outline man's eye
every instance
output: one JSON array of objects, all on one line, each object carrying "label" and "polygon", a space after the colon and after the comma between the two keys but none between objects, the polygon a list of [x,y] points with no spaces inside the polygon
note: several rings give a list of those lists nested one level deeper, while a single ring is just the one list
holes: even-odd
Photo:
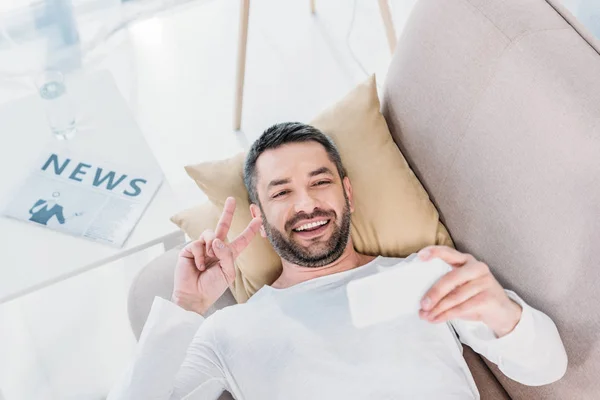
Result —
[{"label": "man's eye", "polygon": [[273,194],[272,198],[277,198],[282,196],[290,192],[288,190],[284,190],[279,192],[277,192],[274,196]]},{"label": "man's eye", "polygon": [[320,186],[325,185],[331,183],[330,181],[322,180],[324,181],[319,181],[315,183],[315,186]]}]

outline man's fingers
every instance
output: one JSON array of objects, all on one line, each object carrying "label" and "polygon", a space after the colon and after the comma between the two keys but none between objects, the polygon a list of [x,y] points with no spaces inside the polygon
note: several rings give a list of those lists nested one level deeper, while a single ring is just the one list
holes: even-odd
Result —
[{"label": "man's fingers", "polygon": [[422,261],[426,261],[435,258],[439,258],[446,262],[454,267],[459,267],[463,265],[469,261],[473,257],[468,254],[462,253],[450,247],[446,246],[429,246],[424,248],[418,252],[418,256]]},{"label": "man's fingers", "polygon": [[440,314],[430,322],[437,323],[445,322],[456,319],[477,320],[481,317],[480,316],[483,305],[484,307],[486,296],[489,295],[485,292],[480,292],[480,293]]},{"label": "man's fingers", "polygon": [[487,287],[485,278],[480,278],[468,282],[463,285],[456,288],[442,299],[429,311],[425,311],[420,315],[429,320],[434,320],[437,316],[477,295]]},{"label": "man's fingers", "polygon": [[210,230],[205,230],[202,234],[201,236],[205,243],[205,254],[210,257],[214,257],[215,255],[213,250],[212,247],[213,242],[216,237],[216,233]]},{"label": "man's fingers", "polygon": [[231,244],[234,255],[235,258],[249,245],[251,241],[254,237],[259,231],[262,224],[262,219],[259,217],[255,217],[249,224],[246,228]]},{"label": "man's fingers", "polygon": [[456,288],[472,280],[474,280],[484,275],[487,267],[484,268],[482,263],[474,262],[467,265],[461,268],[456,268],[449,272],[437,281],[426,293],[423,297],[421,304],[423,310],[428,311],[435,307],[438,303],[442,299]]},{"label": "man's fingers", "polygon": [[199,239],[187,245],[182,251],[181,256],[188,258],[193,259],[195,265],[198,270],[203,271],[206,269],[205,260],[205,243],[203,239]]},{"label": "man's fingers", "polygon": [[229,284],[231,284],[235,278],[234,256],[233,254],[231,245],[228,245],[218,238],[216,238],[213,242],[212,246],[216,256],[217,257]]},{"label": "man's fingers", "polygon": [[231,197],[228,197],[225,202],[224,206],[223,211],[219,220],[216,227],[215,232],[216,237],[224,241],[227,237],[228,232],[230,228],[236,206],[235,198]]}]

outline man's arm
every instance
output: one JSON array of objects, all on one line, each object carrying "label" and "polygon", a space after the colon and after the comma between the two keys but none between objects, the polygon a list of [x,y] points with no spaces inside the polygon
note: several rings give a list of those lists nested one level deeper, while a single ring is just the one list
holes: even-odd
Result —
[{"label": "man's arm", "polygon": [[520,383],[531,386],[537,386],[551,383],[558,380],[565,374],[567,366],[567,355],[556,327],[552,320],[546,315],[528,305],[518,296],[514,292],[506,291],[508,297],[522,307],[522,311],[520,320],[511,332],[499,338],[490,327],[481,322],[458,320],[452,320],[451,323],[458,335],[461,342],[469,346],[475,351],[497,365],[506,376]]},{"label": "man's arm", "polygon": [[137,356],[132,366],[119,384],[113,390],[107,400],[137,400],[196,399],[207,400],[216,399],[224,389],[228,389],[223,368],[217,350],[214,317],[206,319],[202,317],[210,306],[225,292],[235,279],[234,260],[247,246],[259,230],[261,219],[256,217],[241,234],[230,243],[224,243],[235,211],[235,199],[227,198],[223,212],[215,231],[207,230],[195,241],[189,243],[181,250],[175,269],[172,303],[156,297],[141,336]]},{"label": "man's arm", "polygon": [[513,292],[505,291],[492,274],[488,266],[472,256],[444,246],[431,246],[419,251],[419,258],[425,260],[435,257],[440,258],[452,266],[452,270],[437,281],[423,297],[419,314],[421,318],[433,323],[442,323],[451,322],[457,331],[462,342],[469,345],[476,351],[498,365],[507,376],[526,385],[542,385],[556,381],[564,375],[567,367],[567,355],[555,325],[548,316],[530,307]]},{"label": "man's arm", "polygon": [[162,400],[181,399],[193,392],[194,398],[210,400],[216,399],[228,386],[219,360],[214,351],[212,319],[206,319],[194,312],[188,311],[164,299],[156,297],[140,338],[134,361],[118,383],[112,389],[107,400]]}]

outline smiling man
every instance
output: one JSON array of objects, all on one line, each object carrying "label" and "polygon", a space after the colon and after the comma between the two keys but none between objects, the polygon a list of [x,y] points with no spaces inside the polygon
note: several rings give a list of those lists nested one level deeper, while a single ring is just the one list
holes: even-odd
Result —
[{"label": "smiling man", "polygon": [[[459,340],[498,365],[505,375],[526,385],[544,385],[560,379],[567,367],[566,353],[554,323],[545,314],[529,306],[513,292],[503,290],[486,265],[467,255],[446,247],[428,247],[417,256],[424,260],[437,256],[453,267],[424,295],[420,312],[359,329],[352,325],[345,286],[354,280],[408,265],[417,255],[405,259],[368,256],[355,251],[350,233],[350,218],[354,209],[352,187],[334,143],[314,127],[298,123],[285,123],[268,128],[249,150],[243,172],[254,219],[236,240],[225,242],[236,204],[229,198],[215,231],[206,231],[182,250],[176,268],[172,302],[156,298],[141,337],[136,359],[119,384],[113,390],[108,399],[215,399],[226,389],[237,399],[479,399],[479,394],[464,359]],[[283,271],[275,283],[263,287],[245,304],[228,307],[207,318],[202,316],[233,282],[235,277],[234,260],[258,232],[269,240],[282,260]]]}]

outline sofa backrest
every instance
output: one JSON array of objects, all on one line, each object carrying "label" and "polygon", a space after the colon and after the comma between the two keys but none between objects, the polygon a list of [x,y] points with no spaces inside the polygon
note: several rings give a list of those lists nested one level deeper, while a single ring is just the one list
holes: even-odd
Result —
[{"label": "sofa backrest", "polygon": [[507,379],[496,369],[492,369],[510,396],[515,399],[597,399],[600,392],[600,233],[600,52],[598,42],[555,1],[535,0],[421,0],[415,7],[401,36],[385,84],[383,110],[396,142],[435,203],[459,250],[470,253],[488,264],[503,285],[514,290],[533,306],[547,313],[557,324],[569,356],[569,368],[563,380],[543,387],[528,388]]}]

